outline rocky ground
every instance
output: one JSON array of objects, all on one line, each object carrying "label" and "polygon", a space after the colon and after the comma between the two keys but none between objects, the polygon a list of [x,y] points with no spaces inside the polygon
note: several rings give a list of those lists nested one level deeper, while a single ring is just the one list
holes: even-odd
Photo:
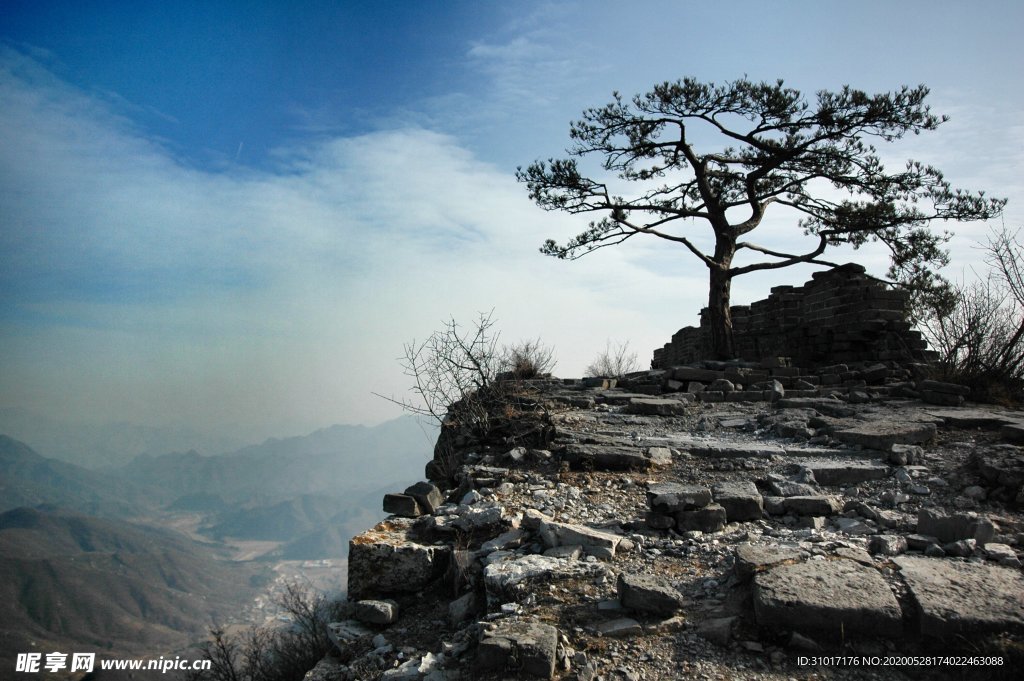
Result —
[{"label": "rocky ground", "polygon": [[795,398],[780,385],[745,391],[741,401],[699,401],[699,393],[636,394],[625,388],[551,381],[534,383],[530,409],[511,415],[529,427],[512,430],[525,436],[483,442],[463,437],[444,457],[453,486],[422,483],[385,499],[385,509],[397,514],[353,539],[349,561],[350,620],[331,625],[339,650],[310,672],[309,679],[466,679],[515,677],[585,679],[852,679],[1015,678],[1024,655],[1024,449],[1018,446],[1024,412],[977,406],[938,406],[906,397],[914,391],[854,386],[844,390],[802,389]]}]

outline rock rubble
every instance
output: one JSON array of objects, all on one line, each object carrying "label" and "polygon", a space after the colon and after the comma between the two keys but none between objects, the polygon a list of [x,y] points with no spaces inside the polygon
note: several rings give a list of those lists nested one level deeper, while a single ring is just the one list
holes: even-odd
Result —
[{"label": "rock rubble", "polygon": [[[985,650],[1019,663],[1024,642],[1024,453],[1003,428],[1024,423],[1022,412],[920,401],[925,391],[963,398],[962,390],[923,384],[901,389],[899,366],[877,363],[863,368],[829,367],[827,373],[687,367],[639,373],[619,382],[535,381],[520,387],[531,406],[512,417],[521,424],[493,433],[442,434],[460,444],[457,467],[427,464],[428,480],[385,498],[385,509],[395,515],[352,539],[348,566],[351,621],[332,624],[338,653],[317,667],[318,679],[463,679],[523,677],[548,679],[809,678],[796,659],[811,652],[924,654],[934,650]],[[906,679],[901,669],[877,667],[871,670],[833,668],[816,670],[836,678]],[[758,398],[750,402],[699,396],[717,393]]]}]

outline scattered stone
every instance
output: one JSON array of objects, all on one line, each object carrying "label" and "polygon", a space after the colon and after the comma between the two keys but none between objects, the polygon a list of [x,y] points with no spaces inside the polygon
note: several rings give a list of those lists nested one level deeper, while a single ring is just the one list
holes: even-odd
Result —
[{"label": "scattered stone", "polygon": [[784,506],[787,511],[800,515],[811,516],[826,516],[836,514],[842,512],[842,504],[840,500],[832,496],[796,496],[786,498],[784,502]]},{"label": "scattered stone", "polygon": [[439,488],[435,485],[429,482],[421,481],[407,488],[403,494],[413,497],[424,513],[433,514],[444,502],[444,497]]},{"label": "scattered stone", "polygon": [[804,496],[815,496],[819,494],[818,490],[814,486],[803,483],[785,480],[768,480],[767,487],[772,494],[779,497]]},{"label": "scattered stone", "polygon": [[449,604],[448,613],[450,623],[453,627],[457,627],[464,622],[468,621],[473,618],[478,608],[476,594],[471,591],[456,599]]},{"label": "scattered stone", "polygon": [[619,536],[580,525],[545,520],[541,522],[538,532],[542,540],[547,548],[562,546],[581,546],[586,553],[601,558],[609,558],[614,557],[616,548],[621,540]]},{"label": "scattered stone", "polygon": [[755,575],[753,596],[755,617],[759,626],[776,627],[838,638],[854,634],[898,638],[902,636],[901,610],[888,585],[876,570],[848,560],[818,561],[780,566]]},{"label": "scattered stone", "polygon": [[412,518],[416,518],[424,514],[419,506],[415,498],[408,495],[402,494],[389,493],[384,495],[383,500],[383,512],[403,517]]},{"label": "scattered stone", "polygon": [[893,559],[920,610],[919,630],[922,635],[946,638],[964,634],[976,634],[985,632],[1024,631],[1024,577],[1017,571],[992,565],[953,561],[939,561],[909,556],[901,556]]},{"label": "scattered stone", "polygon": [[559,633],[556,628],[547,624],[532,622],[511,621],[501,623],[489,630],[485,629],[482,633],[477,650],[476,666],[479,671],[488,672],[510,670],[529,677],[552,679],[555,671]]},{"label": "scattered stone", "polygon": [[940,558],[945,557],[946,553],[942,547],[937,544],[929,544],[924,550],[924,555],[933,558]]},{"label": "scattered stone", "polygon": [[992,560],[1002,565],[1009,567],[1020,567],[1021,563],[1013,548],[1007,544],[997,543],[989,543],[984,545],[984,551],[989,560]]},{"label": "scattered stone", "polygon": [[703,508],[690,511],[681,511],[675,515],[677,526],[680,531],[686,531],[717,532],[725,526],[727,518],[725,510],[720,504],[710,504]]},{"label": "scattered stone", "polygon": [[630,618],[619,618],[600,623],[595,627],[595,631],[602,636],[617,638],[622,638],[636,636],[643,633],[643,629],[639,622]]},{"label": "scattered stone", "polygon": [[760,520],[763,516],[763,500],[754,483],[749,481],[729,482],[716,483],[712,489],[714,501],[724,508],[728,522],[738,522],[754,520]]},{"label": "scattered stone", "polygon": [[354,606],[353,615],[357,620],[366,624],[383,625],[391,624],[398,619],[398,604],[391,600],[361,600],[355,602]]},{"label": "scattered stone", "polygon": [[893,556],[900,555],[906,552],[908,548],[908,544],[907,540],[904,536],[894,535],[877,535],[870,538],[869,542],[868,549],[871,554],[878,554],[886,556]]},{"label": "scattered stone", "polygon": [[696,630],[697,635],[721,647],[728,647],[732,638],[732,632],[737,619],[736,617],[721,617],[708,619],[700,622]]},{"label": "scattered stone", "polygon": [[994,539],[995,529],[991,522],[974,514],[965,514],[947,515],[937,510],[923,509],[918,514],[917,533],[936,537],[943,544],[954,542],[961,539],[974,539],[982,545]]},{"label": "scattered stone", "polygon": [[723,378],[714,380],[708,387],[708,390],[713,391],[717,391],[725,393],[733,392],[736,388],[733,382]]},{"label": "scattered stone", "polygon": [[857,518],[852,518],[840,517],[835,519],[836,526],[840,532],[849,535],[864,535],[871,534],[876,530]]},{"label": "scattered stone", "polygon": [[944,552],[948,555],[958,557],[970,557],[974,552],[977,547],[977,541],[973,539],[963,539],[953,542],[948,543],[942,546]]},{"label": "scattered stone", "polygon": [[684,606],[685,599],[673,586],[664,580],[653,576],[623,573],[619,575],[617,584],[619,599],[623,607],[634,610],[668,616],[673,614]]}]

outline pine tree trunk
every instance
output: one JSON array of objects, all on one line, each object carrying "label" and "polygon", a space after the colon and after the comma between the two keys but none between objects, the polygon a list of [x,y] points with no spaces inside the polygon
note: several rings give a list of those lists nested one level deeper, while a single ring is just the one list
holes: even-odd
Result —
[{"label": "pine tree trunk", "polygon": [[708,305],[710,332],[710,349],[711,358],[719,360],[735,359],[735,351],[733,339],[733,332],[730,308],[731,278],[728,273],[728,266],[720,268],[716,267],[710,267],[709,301]]}]

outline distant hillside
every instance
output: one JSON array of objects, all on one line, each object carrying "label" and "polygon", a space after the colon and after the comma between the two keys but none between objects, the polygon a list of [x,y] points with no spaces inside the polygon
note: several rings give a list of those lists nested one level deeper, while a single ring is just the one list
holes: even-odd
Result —
[{"label": "distant hillside", "polygon": [[142,513],[149,505],[149,495],[131,483],[113,483],[111,477],[66,462],[45,458],[23,443],[0,434],[0,512],[17,507],[53,503],[90,515],[110,517],[131,517]]},{"label": "distant hillside", "polygon": [[223,503],[227,506],[264,506],[306,495],[349,495],[395,483],[409,484],[422,478],[424,465],[431,457],[435,433],[425,434],[414,418],[403,417],[372,427],[339,425],[317,431],[307,436],[268,440],[262,444],[246,447],[229,454],[206,457],[194,451],[139,458],[116,471],[125,479],[149,490],[160,503],[186,508],[197,504],[207,509]]},{"label": "distant hillside", "polygon": [[72,644],[99,652],[127,651],[151,654],[171,650],[202,636],[215,621],[222,622],[239,611],[254,591],[249,580],[257,581],[257,569],[245,564],[220,562],[207,548],[174,533],[112,520],[103,520],[49,507],[13,509],[0,515],[0,641],[5,655],[52,645],[57,650]]},{"label": "distant hillside", "polygon": [[232,438],[210,435],[182,427],[151,427],[128,423],[78,424],[61,421],[21,408],[0,408],[0,432],[28,444],[43,456],[57,459],[92,469],[122,466],[139,455],[156,455],[168,452],[194,449],[215,454],[236,450],[245,443]]}]

